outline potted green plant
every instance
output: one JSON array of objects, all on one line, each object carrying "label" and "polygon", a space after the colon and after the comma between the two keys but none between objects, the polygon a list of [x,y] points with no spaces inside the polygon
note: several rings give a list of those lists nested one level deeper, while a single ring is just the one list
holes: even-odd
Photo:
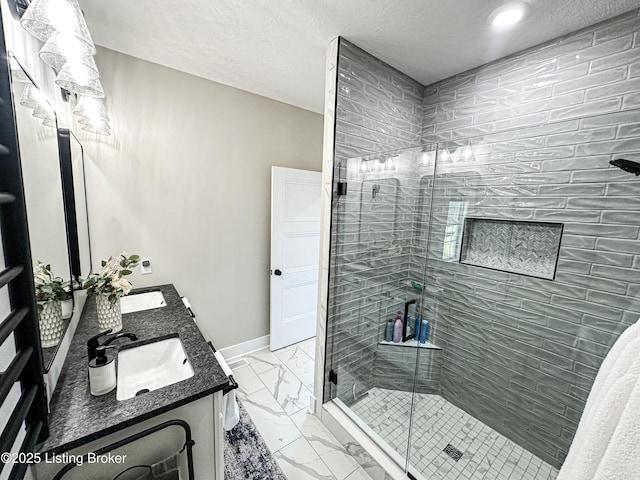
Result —
[{"label": "potted green plant", "polygon": [[63,324],[62,301],[68,299],[68,283],[61,278],[54,275],[51,269],[51,265],[38,261],[33,271],[34,275],[35,292],[39,322],[39,327],[41,344],[44,348],[56,346],[61,339],[64,331]]},{"label": "potted green plant", "polygon": [[132,287],[131,283],[124,277],[132,273],[131,269],[139,264],[140,259],[139,255],[128,255],[124,252],[119,254],[101,262],[102,267],[100,272],[89,276],[83,283],[83,287],[87,292],[88,296],[95,296],[98,322],[100,331],[111,329],[114,333],[122,330],[122,318],[120,304],[120,298],[129,293]]}]

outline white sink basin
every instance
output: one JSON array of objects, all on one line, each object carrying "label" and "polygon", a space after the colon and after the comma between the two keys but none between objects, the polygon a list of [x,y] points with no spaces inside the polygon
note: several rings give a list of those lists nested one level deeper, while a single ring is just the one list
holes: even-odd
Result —
[{"label": "white sink basin", "polygon": [[122,314],[152,309],[167,306],[163,294],[159,291],[150,292],[130,295],[121,297],[121,312]]},{"label": "white sink basin", "polygon": [[141,394],[173,384],[192,377],[194,373],[183,347],[182,343],[179,338],[174,337],[135,347],[123,349],[118,353],[117,376],[117,388],[116,397],[118,401],[125,400]]}]

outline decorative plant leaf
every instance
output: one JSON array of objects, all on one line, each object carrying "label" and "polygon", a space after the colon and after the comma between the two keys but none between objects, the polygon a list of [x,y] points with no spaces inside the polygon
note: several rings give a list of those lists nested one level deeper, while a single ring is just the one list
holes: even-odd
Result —
[{"label": "decorative plant leaf", "polygon": [[109,259],[101,261],[102,268],[100,272],[92,274],[82,282],[82,287],[86,290],[88,295],[107,295],[111,303],[115,304],[119,298],[129,293],[131,287],[131,283],[121,278],[132,273],[131,267],[137,265],[140,257],[136,255],[127,256],[123,251],[121,254],[109,257]]}]

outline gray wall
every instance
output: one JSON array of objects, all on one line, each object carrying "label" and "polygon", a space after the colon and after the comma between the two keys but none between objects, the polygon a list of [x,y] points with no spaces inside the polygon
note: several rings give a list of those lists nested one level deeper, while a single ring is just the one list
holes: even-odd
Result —
[{"label": "gray wall", "polygon": [[[327,343],[327,367],[339,366],[338,396],[346,401],[353,398],[352,393],[354,382],[358,393],[373,387],[374,356],[378,341],[380,323],[395,306],[379,299],[405,297],[407,272],[410,264],[412,225],[412,206],[410,202],[395,209],[396,195],[408,196],[411,178],[399,175],[395,180],[381,183],[382,188],[378,202],[371,200],[371,183],[363,185],[356,172],[348,173],[347,159],[418,146],[422,127],[422,86],[418,83],[345,40],[340,38],[339,51],[335,137],[335,157],[334,183],[341,179],[348,182],[348,195],[337,200],[335,194],[332,216],[331,267],[330,274]],[[325,401],[331,397],[330,388],[325,388]]]},{"label": "gray wall", "polygon": [[217,348],[223,348],[269,334],[270,197],[271,165],[317,171],[321,170],[322,116],[317,114],[99,47],[96,60],[102,73],[108,111],[112,119],[113,133],[111,137],[85,137],[91,240],[94,262],[125,249],[151,259],[154,274],[141,276],[136,272],[132,279],[135,287],[173,282],[181,293],[189,298],[205,337],[212,340]]},{"label": "gray wall", "polygon": [[[430,303],[437,334],[436,340],[443,348],[442,396],[556,466],[564,460],[591,385],[604,356],[621,331],[640,316],[640,219],[638,215],[640,183],[634,176],[609,166],[608,160],[621,157],[640,160],[639,111],[630,111],[640,105],[640,50],[638,46],[640,20],[635,12],[425,88],[425,142],[438,141],[452,156],[440,155],[435,187],[427,282],[442,290]],[[565,225],[555,281],[540,280],[442,261],[442,239],[450,201],[466,201],[468,216],[561,222]],[[454,151],[470,144],[476,155],[468,161]],[[466,137],[485,134],[470,141]]]}]

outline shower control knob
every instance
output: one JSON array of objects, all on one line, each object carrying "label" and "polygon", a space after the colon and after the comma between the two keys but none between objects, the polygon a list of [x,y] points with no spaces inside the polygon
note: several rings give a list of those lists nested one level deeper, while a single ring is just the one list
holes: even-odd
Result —
[{"label": "shower control knob", "polygon": [[277,269],[274,272],[275,275],[277,276],[281,276],[282,274],[281,270]]}]

